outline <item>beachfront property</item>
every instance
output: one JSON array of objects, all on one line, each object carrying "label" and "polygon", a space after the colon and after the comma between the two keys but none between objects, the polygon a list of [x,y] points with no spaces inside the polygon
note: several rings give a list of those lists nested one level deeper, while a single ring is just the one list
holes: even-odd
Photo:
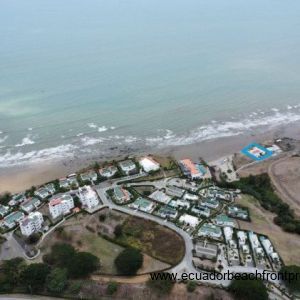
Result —
[{"label": "beachfront property", "polygon": [[3,217],[9,212],[9,207],[5,206],[0,204],[0,216]]},{"label": "beachfront property", "polygon": [[80,174],[80,178],[82,181],[83,182],[93,182],[97,181],[98,177],[97,173],[95,171],[91,170]]},{"label": "beachfront property", "polygon": [[190,207],[190,202],[189,202],[185,200],[178,199],[176,200],[171,200],[168,204],[168,206],[178,209],[184,209],[188,210]]},{"label": "beachfront property", "polygon": [[198,204],[194,206],[191,211],[196,214],[200,216],[203,216],[208,218],[209,217],[211,213],[209,208]]},{"label": "beachfront property", "polygon": [[180,216],[179,221],[180,222],[184,224],[185,225],[195,228],[199,223],[199,219],[197,217],[187,214],[182,214],[184,215]]},{"label": "beachfront property", "polygon": [[195,201],[199,200],[199,196],[197,195],[186,192],[184,195],[183,199],[191,201]]},{"label": "beachfront property", "polygon": [[51,195],[55,194],[56,190],[55,185],[53,183],[49,183],[45,185],[44,188],[48,190],[48,191]]},{"label": "beachfront property", "polygon": [[131,193],[122,187],[118,186],[116,186],[113,190],[113,195],[117,202],[120,203],[126,203],[130,201],[132,197]]},{"label": "beachfront property", "polygon": [[27,236],[29,236],[34,233],[39,231],[42,227],[43,221],[44,223],[43,215],[39,212],[32,212],[27,216],[22,219],[19,223],[20,224],[20,228],[22,235]]},{"label": "beachfront property", "polygon": [[47,197],[51,195],[51,194],[48,190],[48,189],[41,187],[43,188],[40,188],[34,192],[34,195],[38,197],[43,200],[47,198]]},{"label": "beachfront property", "polygon": [[26,199],[25,193],[21,193],[13,195],[11,200],[9,201],[8,205],[10,206],[14,206],[18,205],[23,202],[27,200]]},{"label": "beachfront property", "polygon": [[139,163],[142,168],[145,172],[151,172],[158,171],[160,168],[160,164],[151,157],[147,156],[146,157],[142,157],[139,161]]},{"label": "beachfront property", "polygon": [[211,178],[210,172],[209,169],[202,164],[193,162],[189,159],[184,159],[179,161],[179,165],[184,175],[192,179],[192,180],[199,179]]},{"label": "beachfront property", "polygon": [[59,181],[59,187],[61,188],[68,189],[69,187],[69,182],[67,178],[60,178]]},{"label": "beachfront property", "polygon": [[68,182],[69,182],[69,186],[71,187],[75,186],[73,187],[78,187],[79,185],[77,179],[77,175],[75,174],[71,174],[67,176]]},{"label": "beachfront property", "polygon": [[99,168],[99,172],[102,177],[109,178],[113,177],[118,171],[117,167],[116,167],[112,165],[106,167],[104,167],[100,169]]},{"label": "beachfront property", "polygon": [[216,224],[216,225],[224,227],[227,226],[232,227],[236,227],[236,222],[232,219],[227,216],[228,215],[223,214],[219,214],[219,216],[218,214],[214,220]]},{"label": "beachfront property", "polygon": [[29,213],[38,208],[38,207],[41,203],[41,202],[38,198],[34,197],[32,198],[31,198],[27,200],[20,205],[20,208],[27,213]]},{"label": "beachfront property", "polygon": [[201,202],[202,205],[212,209],[217,209],[219,205],[219,201],[213,198],[204,198]]},{"label": "beachfront property", "polygon": [[185,192],[185,190],[177,187],[175,186],[167,186],[166,189],[166,194],[167,194],[173,197],[181,198]]},{"label": "beachfront property", "polygon": [[167,218],[174,219],[178,216],[178,213],[176,209],[172,207],[171,207],[168,205],[162,207],[158,210],[157,215],[163,218]]},{"label": "beachfront property", "polygon": [[167,204],[169,201],[170,203],[171,197],[166,194],[163,191],[157,190],[153,192],[149,197],[150,199],[155,200],[155,201],[163,204]]},{"label": "beachfront property", "polygon": [[139,210],[147,213],[151,213],[154,209],[156,205],[151,201],[141,197],[139,197],[131,204],[129,206],[134,209],[138,209]]},{"label": "beachfront property", "polygon": [[266,159],[272,156],[273,155],[273,151],[268,149],[257,143],[252,143],[250,144],[241,150],[241,153],[252,159],[256,161],[261,161]]},{"label": "beachfront property", "polygon": [[226,191],[220,188],[213,186],[215,187],[209,187],[207,190],[207,197],[219,199],[220,200],[229,201],[233,200],[234,196],[233,193]]},{"label": "beachfront property", "polygon": [[63,215],[69,214],[74,207],[74,202],[72,196],[68,194],[64,194],[58,198],[53,198],[55,199],[50,200],[49,205],[49,211],[50,213],[52,218],[55,219],[60,216]]},{"label": "beachfront property", "polygon": [[248,233],[250,243],[254,254],[259,258],[263,257],[264,255],[264,253],[263,248],[262,248],[258,239],[258,237],[255,233],[251,232]]},{"label": "beachfront property", "polygon": [[120,169],[127,175],[131,175],[137,172],[137,168],[135,163],[131,160],[124,160],[126,161],[122,161],[118,163]]},{"label": "beachfront property", "polygon": [[234,228],[230,227],[227,226],[223,228],[225,239],[226,243],[230,244],[230,241],[232,241],[233,235],[233,229]]},{"label": "beachfront property", "polygon": [[264,236],[260,236],[259,239],[265,251],[273,263],[276,264],[280,263],[280,258],[277,252],[275,252],[273,247],[272,244],[268,238]]},{"label": "beachfront property", "polygon": [[79,199],[85,209],[86,208],[91,209],[99,205],[99,200],[97,194],[92,188],[92,187],[87,185],[83,187],[79,187],[78,191],[78,195]]},{"label": "beachfront property", "polygon": [[248,210],[237,206],[229,206],[228,209],[228,214],[230,217],[237,218],[244,220],[248,220],[249,218]]},{"label": "beachfront property", "polygon": [[3,221],[3,225],[10,229],[17,225],[23,219],[25,215],[23,212],[20,211],[16,211],[11,213],[5,217],[4,217]]},{"label": "beachfront property", "polygon": [[212,224],[206,223],[202,225],[198,232],[198,236],[205,237],[216,238],[218,239],[222,237],[222,231],[220,227]]}]

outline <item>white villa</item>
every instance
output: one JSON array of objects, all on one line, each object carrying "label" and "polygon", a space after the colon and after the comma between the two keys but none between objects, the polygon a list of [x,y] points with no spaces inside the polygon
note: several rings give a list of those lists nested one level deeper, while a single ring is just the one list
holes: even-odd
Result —
[{"label": "white villa", "polygon": [[91,209],[95,207],[99,204],[99,200],[97,194],[90,186],[87,185],[83,187],[79,187],[78,192],[78,196],[83,206],[89,208],[87,209]]},{"label": "white villa", "polygon": [[179,222],[181,222],[187,225],[195,228],[199,223],[199,221],[197,217],[191,215],[185,214],[184,213],[181,217],[180,215]]},{"label": "white villa", "polygon": [[54,219],[62,215],[65,215],[71,212],[71,211],[74,207],[74,202],[72,196],[68,195],[70,194],[65,194],[60,197],[61,198],[52,199],[49,203],[49,211],[53,219]]},{"label": "white villa", "polygon": [[43,215],[39,212],[35,212],[31,213],[22,220],[19,222],[22,235],[27,236],[29,236],[35,232],[39,231],[42,227],[43,219]]},{"label": "white villa", "polygon": [[28,213],[29,213],[34,210],[38,208],[38,207],[41,203],[41,201],[37,198],[34,197],[34,198],[29,199],[22,203],[20,207],[22,210]]},{"label": "white villa", "polygon": [[136,167],[135,163],[131,160],[127,160],[119,162],[119,164],[118,164],[121,170],[127,175],[128,175],[133,172],[136,171]]},{"label": "white villa", "polygon": [[139,162],[140,165],[146,173],[147,172],[154,171],[158,171],[160,168],[160,164],[157,162],[152,158],[148,156],[140,159]]}]

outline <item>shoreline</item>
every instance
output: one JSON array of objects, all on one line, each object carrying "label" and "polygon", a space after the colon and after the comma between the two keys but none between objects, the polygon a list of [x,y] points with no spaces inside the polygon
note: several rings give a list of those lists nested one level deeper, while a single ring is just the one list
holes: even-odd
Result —
[{"label": "shoreline", "polygon": [[125,153],[95,157],[84,157],[86,158],[75,157],[58,161],[47,161],[39,163],[35,163],[29,166],[24,165],[8,168],[3,168],[0,171],[0,193],[7,192],[15,193],[24,191],[32,186],[37,186],[52,180],[57,179],[78,171],[91,165],[96,161],[101,162],[114,159],[119,160],[127,156],[137,156],[149,153],[160,155],[173,156],[176,160],[188,157],[194,160],[198,160],[201,156],[205,161],[210,162],[218,160],[238,152],[249,143],[254,141],[262,143],[276,139],[286,137],[300,139],[300,133],[297,129],[300,127],[300,122],[295,122],[298,124],[291,124],[270,129],[262,133],[255,134],[251,133],[213,139],[187,145],[164,147],[166,148],[146,149],[143,151],[133,151]]}]

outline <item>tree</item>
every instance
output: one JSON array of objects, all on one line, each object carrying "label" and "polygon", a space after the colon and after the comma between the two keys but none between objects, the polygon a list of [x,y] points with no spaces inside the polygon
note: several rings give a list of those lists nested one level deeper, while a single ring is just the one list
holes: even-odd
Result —
[{"label": "tree", "polygon": [[123,231],[122,227],[123,226],[119,224],[117,225],[116,226],[114,230],[114,233],[116,237],[117,238],[121,236],[122,236]]},{"label": "tree", "polygon": [[[299,277],[300,271],[300,266],[292,265],[290,266],[286,266],[282,267],[281,271],[279,272],[284,274],[285,272],[289,274],[290,276],[290,280],[289,278],[285,278],[285,276],[283,276],[283,280],[288,288],[293,292],[300,292],[300,275]],[[294,275],[294,278],[292,278],[292,275]]]},{"label": "tree", "polygon": [[197,285],[198,284],[194,281],[188,281],[186,287],[188,292],[192,292],[196,289]]},{"label": "tree", "polygon": [[137,270],[142,266],[143,262],[143,257],[142,253],[138,250],[133,248],[128,248],[124,250],[116,257],[115,262],[115,264],[119,273],[123,275],[132,275],[136,274]]},{"label": "tree", "polygon": [[116,294],[116,292],[118,288],[118,283],[114,281],[112,281],[108,283],[106,293],[109,295],[113,295],[115,292]]},{"label": "tree", "polygon": [[68,244],[62,243],[58,243],[54,245],[53,245],[49,254],[44,256],[43,258],[44,262],[48,263],[48,264],[63,268],[68,268],[75,254],[75,250],[74,247]]},{"label": "tree", "polygon": [[0,204],[4,205],[4,206],[8,205],[8,203],[11,199],[11,194],[8,192],[6,192],[0,195]]},{"label": "tree", "polygon": [[88,276],[91,273],[95,271],[99,268],[100,265],[99,258],[90,253],[86,252],[79,252],[74,255],[68,268],[69,274],[72,278],[79,278]]},{"label": "tree", "polygon": [[25,269],[26,265],[25,261],[21,258],[14,258],[12,259],[3,261],[2,266],[1,265],[2,272],[0,275],[0,292],[7,292],[11,291],[14,287],[18,285],[20,281],[20,276],[23,270]]},{"label": "tree", "polygon": [[38,241],[40,237],[39,233],[36,232],[32,234],[28,237],[27,236],[26,242],[29,244],[34,244],[38,242],[36,241]]},{"label": "tree", "polygon": [[253,299],[258,300],[266,300],[268,299],[268,295],[266,287],[263,282],[262,280],[256,279],[257,280],[251,279],[251,281],[248,277],[248,279],[238,280],[239,279],[234,279],[231,283],[229,287],[229,291],[233,294],[236,299],[251,300]]},{"label": "tree", "polygon": [[27,266],[21,275],[22,281],[22,283],[26,286],[30,293],[43,289],[46,279],[46,278],[49,273],[50,269],[48,265],[41,263],[35,263]]},{"label": "tree", "polygon": [[63,292],[67,283],[67,270],[65,269],[58,268],[54,268],[49,274],[46,279],[46,282],[47,290],[53,293],[57,293],[58,294],[62,292]]}]

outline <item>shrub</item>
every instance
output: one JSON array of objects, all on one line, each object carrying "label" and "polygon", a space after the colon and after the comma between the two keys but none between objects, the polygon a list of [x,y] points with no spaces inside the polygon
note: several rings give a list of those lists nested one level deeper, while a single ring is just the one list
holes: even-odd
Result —
[{"label": "shrub", "polygon": [[197,285],[198,284],[194,281],[188,281],[187,285],[186,286],[188,292],[192,292],[196,289]]},{"label": "shrub", "polygon": [[118,288],[118,284],[119,283],[112,281],[108,283],[106,293],[109,295],[113,295],[115,292],[116,294],[116,292]]},{"label": "shrub", "polygon": [[115,264],[119,273],[123,275],[135,275],[138,269],[142,266],[143,262],[143,257],[142,253],[138,250],[133,248],[128,248],[124,250],[116,257],[115,262]]}]

